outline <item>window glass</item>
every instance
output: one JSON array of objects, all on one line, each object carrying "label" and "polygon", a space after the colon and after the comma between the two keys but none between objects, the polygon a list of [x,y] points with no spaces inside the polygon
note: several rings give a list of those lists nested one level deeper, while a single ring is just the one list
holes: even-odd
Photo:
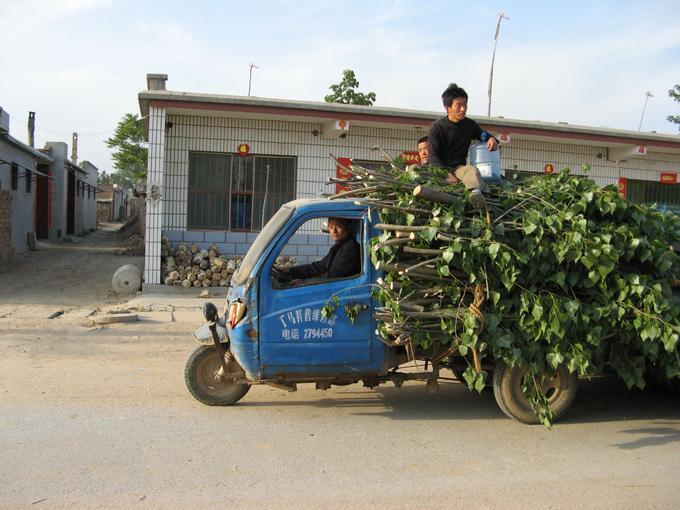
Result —
[{"label": "window glass", "polygon": [[[357,219],[349,219],[339,222],[344,230],[343,238],[337,241],[329,235],[327,217],[311,219],[303,223],[288,240],[277,256],[275,265],[271,275],[274,288],[288,288],[292,286],[315,284],[338,278],[353,278],[362,272],[361,221]],[[321,230],[317,229],[321,220],[323,226]],[[310,234],[315,227],[317,227],[315,234]]]},{"label": "window glass", "polygon": [[296,157],[248,155],[244,157],[232,154],[189,152],[189,169],[187,222],[188,228],[223,229],[246,231],[258,231],[276,213],[283,204],[295,199],[296,167]]}]

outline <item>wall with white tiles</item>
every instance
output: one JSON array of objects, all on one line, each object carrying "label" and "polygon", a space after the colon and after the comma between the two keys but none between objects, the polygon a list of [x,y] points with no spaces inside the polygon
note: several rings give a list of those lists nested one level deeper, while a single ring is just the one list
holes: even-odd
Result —
[{"label": "wall with white tiles", "polygon": [[[425,133],[420,130],[357,127],[351,125],[346,139],[325,140],[319,134],[323,127],[316,123],[216,117],[166,115],[164,109],[152,107],[150,111],[148,193],[155,183],[162,191],[160,201],[147,200],[147,231],[145,283],[160,283],[160,236],[165,235],[172,246],[181,242],[196,243],[201,249],[216,243],[221,252],[229,256],[245,254],[257,232],[187,230],[188,164],[190,151],[236,153],[239,144],[247,143],[254,155],[297,156],[297,179],[296,198],[314,198],[320,194],[334,191],[334,186],[325,184],[328,178],[336,175],[336,164],[330,155],[353,158],[357,160],[381,160],[380,153],[369,149],[377,144],[390,154],[397,155],[403,151],[416,149],[416,141]],[[677,171],[680,167],[680,155],[652,153],[617,164],[607,161],[607,148],[514,139],[501,147],[501,169],[542,173],[546,163],[552,163],[557,171],[568,166],[575,174],[583,174],[582,164],[590,165],[589,175],[600,185],[616,184],[620,175],[635,179],[658,181],[660,172]],[[301,233],[286,249],[286,254],[294,255],[303,263],[320,258],[328,251],[328,237],[319,234],[318,227]]]},{"label": "wall with white tiles", "polygon": [[600,147],[581,145],[512,139],[510,144],[501,144],[501,169],[506,170],[516,170],[543,174],[546,163],[552,163],[556,172],[568,167],[575,175],[585,175],[581,165],[589,165],[591,170],[587,173],[599,186],[616,185],[620,177],[658,182],[662,172],[680,172],[680,154],[649,152],[643,156],[631,158],[618,164],[607,160],[607,149],[604,145]]},{"label": "wall with white tiles", "polygon": [[149,133],[147,179],[146,225],[145,240],[145,254],[144,283],[149,284],[160,284],[161,272],[161,241],[164,195],[170,190],[166,189],[164,177],[165,169],[165,152],[166,115],[165,109],[151,106],[149,110]]}]

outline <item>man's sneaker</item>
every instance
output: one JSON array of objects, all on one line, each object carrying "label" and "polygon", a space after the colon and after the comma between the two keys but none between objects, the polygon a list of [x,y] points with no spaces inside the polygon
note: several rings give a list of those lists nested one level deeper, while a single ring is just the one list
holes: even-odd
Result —
[{"label": "man's sneaker", "polygon": [[486,209],[486,202],[484,197],[479,189],[473,189],[470,194],[470,203],[474,209]]}]

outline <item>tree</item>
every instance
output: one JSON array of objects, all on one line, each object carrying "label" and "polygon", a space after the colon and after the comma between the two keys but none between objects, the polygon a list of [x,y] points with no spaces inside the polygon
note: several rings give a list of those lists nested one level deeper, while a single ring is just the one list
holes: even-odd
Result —
[{"label": "tree", "polygon": [[[669,96],[673,98],[676,101],[680,102],[680,84],[676,84],[672,90],[671,88],[668,92]],[[667,117],[667,120],[672,123],[678,124],[680,130],[680,115],[672,115]]]},{"label": "tree", "polygon": [[334,84],[329,87],[333,93],[324,97],[325,102],[331,103],[354,104],[372,106],[376,99],[376,95],[373,91],[365,94],[354,90],[360,86],[353,70],[347,69],[343,72],[342,81],[338,84]]},{"label": "tree", "polygon": [[131,189],[137,181],[146,181],[147,167],[147,149],[144,137],[144,130],[143,121],[135,114],[128,113],[121,118],[112,137],[108,138],[105,142],[110,149],[114,149],[112,156],[114,163],[114,168],[118,171],[111,174],[111,181]]}]

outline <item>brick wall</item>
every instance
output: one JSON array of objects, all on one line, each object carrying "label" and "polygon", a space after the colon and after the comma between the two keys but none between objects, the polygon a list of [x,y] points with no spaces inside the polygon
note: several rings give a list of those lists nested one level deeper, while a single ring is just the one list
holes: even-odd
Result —
[{"label": "brick wall", "polygon": [[107,222],[111,221],[111,202],[97,202],[97,223]]},{"label": "brick wall", "polygon": [[10,191],[0,191],[0,271],[5,270],[13,253],[12,248],[11,225],[11,211],[12,197]]}]

